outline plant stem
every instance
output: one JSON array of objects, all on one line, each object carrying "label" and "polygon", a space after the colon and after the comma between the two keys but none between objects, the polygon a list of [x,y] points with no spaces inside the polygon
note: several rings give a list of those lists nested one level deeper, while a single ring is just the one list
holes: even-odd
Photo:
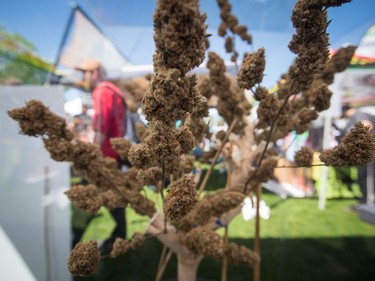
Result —
[{"label": "plant stem", "polygon": [[[227,281],[228,262],[228,259],[226,254],[224,254],[223,257],[222,264],[221,281]],[[228,226],[229,225],[225,226],[225,232],[223,240],[224,244],[225,249],[226,248],[228,243]]]},{"label": "plant stem", "polygon": [[[260,256],[260,206],[260,202],[262,190],[262,186],[258,184],[256,191],[257,194],[256,199],[256,217],[255,226],[254,251]],[[260,261],[254,264],[253,275],[253,280],[256,281],[260,281]]]},{"label": "plant stem", "polygon": [[316,167],[323,166],[327,166],[327,165],[323,163],[318,163],[320,164],[313,164],[310,166],[305,167],[303,166],[285,166],[287,165],[279,166],[274,167],[276,168],[305,168]]},{"label": "plant stem", "polygon": [[157,267],[157,272],[159,272],[163,263],[163,262],[165,259],[167,251],[168,248],[164,245],[163,246],[161,254],[159,261],[158,268]]},{"label": "plant stem", "polygon": [[168,249],[168,253],[167,253],[165,258],[157,272],[157,275],[155,281],[160,281],[162,277],[170,259],[171,258],[173,253],[172,250]]}]

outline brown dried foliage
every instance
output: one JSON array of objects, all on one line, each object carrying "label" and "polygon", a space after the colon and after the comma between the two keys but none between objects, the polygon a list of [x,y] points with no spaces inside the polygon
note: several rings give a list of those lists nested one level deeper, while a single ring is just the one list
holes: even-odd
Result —
[{"label": "brown dried foliage", "polygon": [[239,265],[248,266],[252,267],[256,263],[260,261],[260,256],[255,252],[249,249],[244,246],[238,246],[237,244],[233,243],[228,243],[225,248],[225,253],[228,259],[228,262],[235,265]]},{"label": "brown dried foliage", "polygon": [[265,48],[259,48],[256,52],[248,54],[244,59],[241,68],[238,73],[238,84],[240,88],[249,90],[257,84],[261,83],[263,79],[263,74],[265,67]]},{"label": "brown dried foliage", "polygon": [[314,152],[311,148],[307,147],[303,147],[298,151],[296,152],[294,157],[294,161],[297,166],[304,167],[311,167],[313,160],[313,152]]},{"label": "brown dried foliage", "polygon": [[[219,36],[223,37],[227,35],[227,30],[229,30],[235,35],[239,35],[241,39],[249,44],[252,44],[252,37],[247,31],[247,27],[243,25],[239,25],[237,17],[231,13],[232,7],[228,0],[217,0],[218,5],[220,9],[220,16],[222,21],[219,26],[218,31]],[[236,62],[238,57],[238,52],[234,50],[234,45],[232,37],[227,36],[225,42],[225,46],[226,52],[230,53],[234,52],[231,58],[231,61]]]},{"label": "brown dried foliage", "polygon": [[331,149],[327,149],[322,151],[319,157],[321,161],[327,165],[338,167],[347,166],[359,166],[367,164],[374,160],[375,156],[375,136],[370,132],[368,127],[364,125],[361,122],[357,122],[354,127],[341,141],[338,145]]},{"label": "brown dried foliage", "polygon": [[174,224],[179,222],[186,214],[192,210],[198,201],[198,195],[196,189],[195,183],[192,177],[188,175],[186,175],[175,181],[170,184],[169,192],[165,198],[164,202],[163,209],[165,216],[170,223]]},{"label": "brown dried foliage", "polygon": [[110,256],[111,258],[115,258],[125,254],[129,251],[130,247],[130,244],[128,240],[124,239],[118,237],[113,244],[112,251],[111,249]]},{"label": "brown dried foliage", "polygon": [[102,203],[100,199],[101,198],[98,198],[96,189],[95,185],[90,184],[85,186],[80,185],[76,186],[72,186],[68,191],[64,192],[72,203],[73,204],[79,208],[91,213],[96,213],[99,209]]},{"label": "brown dried foliage", "polygon": [[246,98],[243,91],[237,86],[235,80],[232,81],[225,73],[226,69],[224,62],[220,56],[213,52],[209,52],[208,57],[207,67],[209,68],[209,76],[211,80],[211,83],[215,90],[218,97],[217,109],[219,113],[224,119],[230,125],[236,117],[238,121],[236,126],[233,131],[234,133],[241,134],[243,133],[243,129],[245,125],[243,122],[243,118],[250,113],[251,105]]},{"label": "brown dried foliage", "polygon": [[212,194],[208,194],[199,201],[193,210],[186,215],[182,220],[179,226],[179,229],[186,231],[190,230],[194,225],[204,225],[209,222],[212,217],[220,217],[232,209],[238,206],[243,202],[244,196],[242,193],[234,191],[223,190],[219,190]]},{"label": "brown dried foliage", "polygon": [[[136,209],[141,212],[146,212],[140,214],[152,216],[155,211],[154,203],[140,194],[125,188],[126,184],[122,172],[118,169],[116,160],[111,158],[104,157],[97,145],[72,139],[72,135],[65,128],[66,124],[60,125],[62,119],[56,116],[46,107],[39,101],[32,100],[26,104],[23,108],[14,109],[8,113],[12,116],[20,123],[21,130],[25,129],[25,133],[35,136],[42,136],[45,146],[52,158],[58,161],[69,161],[73,163],[73,169],[77,171],[80,175],[95,186],[80,190],[76,186],[66,193],[76,204],[80,205],[86,210],[90,212],[96,212],[106,201],[110,205],[125,206],[128,202],[133,206],[139,203],[140,207]],[[98,195],[104,191],[111,189],[115,192],[110,194],[110,200],[107,199],[103,201]],[[34,123],[38,124],[30,130],[28,124]],[[88,194],[87,198],[82,194]],[[97,194],[93,194],[95,189]]]},{"label": "brown dried foliage", "polygon": [[110,142],[114,150],[115,150],[122,160],[127,160],[129,151],[130,149],[132,144],[127,140],[123,138],[114,138],[110,139]]},{"label": "brown dried foliage", "polygon": [[141,142],[143,141],[146,136],[147,138],[148,132],[148,128],[146,128],[143,124],[137,123],[135,125],[136,135],[137,137],[140,141]]},{"label": "brown dried foliage", "polygon": [[68,260],[68,269],[71,274],[85,277],[94,275],[97,271],[99,265],[100,259],[100,252],[97,246],[97,241],[90,241],[86,243],[81,242],[76,244],[72,251]]},{"label": "brown dried foliage", "polygon": [[207,27],[204,22],[206,18],[205,14],[200,14],[198,0],[187,1],[171,0],[161,0],[157,2],[157,6],[153,17],[154,21],[154,39],[157,50],[160,54],[160,60],[158,63],[161,67],[180,69],[184,75],[193,68],[200,65],[202,63],[208,43],[206,32]]},{"label": "brown dried foliage", "polygon": [[51,138],[64,138],[68,140],[73,140],[73,135],[70,131],[66,129],[65,119],[51,112],[41,101],[35,100],[31,100],[27,102],[25,107],[13,109],[8,111],[8,115],[13,119],[18,122],[22,133],[26,135],[35,137],[39,136],[43,137],[47,136]]},{"label": "brown dried foliage", "polygon": [[158,120],[170,124],[174,124],[178,119],[182,119],[189,113],[193,111],[195,104],[195,98],[198,94],[196,87],[196,79],[195,75],[180,76],[183,74],[177,69],[161,69],[153,76],[150,90],[146,92],[142,102],[142,109],[148,121],[154,121]]},{"label": "brown dried foliage", "polygon": [[217,260],[222,258],[224,251],[223,247],[224,247],[222,238],[215,232],[203,227],[196,227],[184,235],[180,235],[180,239],[183,244],[191,251],[196,254],[207,256]]},{"label": "brown dried foliage", "polygon": [[138,181],[143,185],[151,185],[158,186],[162,176],[162,172],[161,168],[154,166],[156,167],[151,167],[147,169],[143,170],[139,170],[137,176]]},{"label": "brown dried foliage", "polygon": [[130,248],[134,250],[135,249],[141,246],[145,241],[145,237],[142,233],[138,232],[135,232],[132,237],[130,243]]}]

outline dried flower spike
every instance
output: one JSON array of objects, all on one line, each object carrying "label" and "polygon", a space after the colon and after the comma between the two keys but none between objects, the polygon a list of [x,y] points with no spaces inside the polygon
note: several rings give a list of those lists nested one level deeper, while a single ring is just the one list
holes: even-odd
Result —
[{"label": "dried flower spike", "polygon": [[80,185],[76,186],[72,186],[69,190],[65,192],[71,202],[76,206],[88,212],[92,213],[96,213],[99,209],[102,203],[100,199],[97,195],[96,187],[94,185],[90,184],[85,186]]},{"label": "dried flower spike", "polygon": [[100,259],[100,252],[97,246],[97,241],[90,241],[86,243],[81,242],[75,245],[68,260],[68,269],[71,274],[85,277],[94,275],[97,271],[99,265]]},{"label": "dried flower spike", "polygon": [[198,201],[198,195],[196,189],[195,183],[192,177],[188,175],[186,175],[171,183],[170,190],[168,194],[165,198],[163,209],[166,217],[171,223],[178,223],[188,212],[192,210]]},{"label": "dried flower spike", "polygon": [[122,160],[127,160],[128,154],[131,147],[131,143],[127,140],[123,138],[113,138],[109,140],[112,146],[118,154]]},{"label": "dried flower spike", "polygon": [[306,147],[302,147],[299,151],[297,151],[294,157],[294,161],[297,166],[304,167],[311,167],[313,159],[313,150],[310,148]]},{"label": "dried flower spike", "polygon": [[223,241],[219,235],[213,231],[210,230],[203,227],[196,227],[190,231],[186,234],[182,241],[188,249],[194,253],[203,255],[208,256],[214,259],[221,259],[224,253],[223,245]]},{"label": "dried flower spike", "polygon": [[375,136],[370,132],[368,127],[361,122],[357,122],[354,127],[342,140],[339,145],[331,149],[323,150],[319,157],[321,161],[327,165],[339,167],[344,166],[359,166],[367,164],[374,160],[375,156]]},{"label": "dried flower spike", "polygon": [[257,84],[261,83],[263,79],[263,74],[265,67],[265,48],[260,48],[255,52],[247,55],[244,60],[241,68],[238,74],[238,84],[240,88],[249,90]]},{"label": "dried flower spike", "polygon": [[129,241],[121,238],[116,238],[116,239],[113,245],[110,255],[111,258],[115,258],[122,255],[126,254],[129,250],[130,249],[130,245]]},{"label": "dried flower spike", "polygon": [[206,30],[207,26],[205,24],[206,14],[200,14],[198,0],[188,1],[172,0],[159,0],[154,15],[154,39],[157,50],[161,53],[159,62],[163,67],[170,68],[176,68],[182,70],[184,74],[193,68],[200,65],[203,61],[208,42],[206,34]]},{"label": "dried flower spike", "polygon": [[130,242],[130,247],[131,249],[135,249],[141,246],[145,241],[145,237],[142,233],[138,232],[135,232],[132,237],[132,238]]},{"label": "dried flower spike", "polygon": [[225,252],[228,258],[228,261],[233,264],[236,265],[253,266],[255,263],[260,261],[260,257],[259,256],[256,252],[252,251],[244,246],[238,246],[237,244],[233,243],[229,243],[225,248]]}]

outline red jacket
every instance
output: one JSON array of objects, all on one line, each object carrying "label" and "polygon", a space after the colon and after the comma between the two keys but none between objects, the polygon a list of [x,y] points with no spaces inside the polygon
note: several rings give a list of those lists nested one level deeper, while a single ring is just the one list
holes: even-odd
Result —
[{"label": "red jacket", "polygon": [[120,159],[118,155],[112,147],[110,143],[110,138],[119,137],[123,137],[125,133],[126,115],[126,106],[123,92],[113,84],[109,82],[102,82],[93,90],[93,104],[94,114],[92,122],[95,132],[100,132],[105,135],[105,139],[101,147],[102,152],[105,156],[114,158],[120,161]]}]

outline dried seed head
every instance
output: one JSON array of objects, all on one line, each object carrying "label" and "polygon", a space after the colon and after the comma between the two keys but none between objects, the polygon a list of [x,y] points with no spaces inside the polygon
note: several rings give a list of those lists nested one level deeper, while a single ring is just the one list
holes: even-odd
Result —
[{"label": "dried seed head", "polygon": [[41,101],[37,100],[31,100],[27,102],[25,107],[9,110],[8,114],[10,117],[18,122],[22,133],[31,136],[42,136],[47,135],[53,138],[63,138],[70,141],[74,138],[73,133],[66,129],[65,119],[51,112]]},{"label": "dried seed head", "polygon": [[131,249],[135,249],[141,246],[145,241],[145,237],[142,233],[138,232],[135,232],[132,237],[132,238],[130,242],[130,247]]},{"label": "dried seed head", "polygon": [[137,176],[137,178],[142,185],[151,185],[158,186],[159,181],[160,181],[162,176],[162,172],[161,168],[157,167],[151,167],[145,170],[139,170]]},{"label": "dried seed head", "polygon": [[179,141],[181,152],[182,154],[186,154],[190,153],[194,146],[194,137],[188,126],[180,126],[182,127],[178,128],[176,136],[178,143]]},{"label": "dried seed head", "polygon": [[49,137],[51,138],[43,139],[44,146],[48,152],[49,152],[52,159],[59,162],[64,161],[70,161],[72,157],[74,146],[70,141],[66,141],[63,139],[55,137]]},{"label": "dried seed head", "polygon": [[249,90],[257,84],[261,83],[263,79],[263,74],[265,67],[265,49],[260,47],[256,52],[248,54],[245,58],[242,65],[240,70],[238,73],[238,84],[240,88]]},{"label": "dried seed head", "polygon": [[323,82],[329,85],[333,83],[335,73],[338,73],[344,71],[350,64],[352,58],[355,52],[356,48],[355,46],[347,46],[349,47],[344,47],[339,49],[331,58],[328,63],[327,67],[323,72],[321,75],[321,80],[322,78]]},{"label": "dried seed head", "polygon": [[157,74],[153,77],[152,81],[151,88],[145,95],[142,102],[142,108],[147,120],[152,121],[158,120],[172,125],[179,119],[183,119],[187,113],[191,113],[193,111],[195,98],[198,93],[196,86],[196,76],[192,75],[180,76],[183,74],[177,69],[160,69]]},{"label": "dried seed head", "polygon": [[244,196],[242,193],[234,191],[224,190],[220,190],[214,193],[206,195],[203,199],[199,201],[192,211],[181,221],[181,229],[184,231],[190,230],[193,225],[203,225],[207,223],[213,217],[220,217],[232,209],[238,206],[243,202]]},{"label": "dried seed head", "polygon": [[211,80],[206,77],[202,77],[204,78],[198,78],[198,83],[197,88],[198,86],[198,91],[200,94],[208,99],[213,95],[215,94],[215,88],[211,81]]},{"label": "dried seed head", "polygon": [[252,266],[256,263],[260,261],[260,259],[259,255],[255,252],[249,249],[244,246],[239,246],[236,244],[231,242],[226,245],[225,249],[225,253],[228,258],[228,261],[233,264],[236,265]]},{"label": "dried seed head", "polygon": [[327,165],[339,167],[344,166],[359,166],[367,164],[374,160],[375,156],[375,137],[363,123],[357,122],[354,127],[342,140],[337,146],[331,149],[323,150],[319,157],[321,161]]},{"label": "dried seed head", "polygon": [[270,126],[273,121],[276,117],[278,111],[281,106],[282,105],[280,100],[274,95],[266,95],[260,102],[257,111],[258,118],[260,122],[262,122],[266,126]]},{"label": "dried seed head", "polygon": [[169,192],[165,198],[164,204],[163,208],[165,216],[169,222],[174,223],[178,223],[186,214],[192,210],[198,201],[198,195],[196,189],[195,183],[192,177],[188,175],[186,175],[171,183]]},{"label": "dried seed head", "polygon": [[131,143],[127,140],[123,138],[111,138],[110,141],[111,144],[114,149],[120,157],[123,160],[127,160],[129,151],[131,147]]},{"label": "dried seed head", "polygon": [[199,118],[207,117],[209,114],[209,110],[208,101],[206,97],[201,95],[196,95],[195,97],[195,101],[194,108],[192,114]]},{"label": "dried seed head", "polygon": [[254,95],[255,100],[260,101],[264,99],[269,93],[268,89],[262,86],[260,86],[256,88]]},{"label": "dried seed head", "polygon": [[298,112],[298,117],[300,120],[300,124],[305,125],[303,124],[308,124],[312,121],[318,118],[319,115],[315,109],[303,108]]},{"label": "dried seed head", "polygon": [[93,213],[97,212],[102,204],[102,203],[100,199],[97,195],[96,187],[94,185],[90,184],[85,186],[80,185],[76,186],[72,186],[69,190],[64,192],[72,203],[79,208],[89,212]]},{"label": "dried seed head", "polygon": [[[218,35],[224,37],[227,33],[227,29],[240,36],[240,38],[249,44],[251,44],[252,40],[251,35],[247,33],[247,27],[242,25],[240,25],[239,26],[237,17],[233,14],[231,13],[232,7],[232,5],[226,0],[219,0],[217,2],[220,9],[220,16],[222,20],[218,30]],[[227,51],[230,52],[232,51]]]},{"label": "dried seed head", "polygon": [[135,124],[136,134],[137,138],[142,142],[145,137],[147,137],[148,133],[148,129],[142,124],[138,123]]},{"label": "dried seed head", "polygon": [[179,69],[185,74],[193,68],[200,65],[203,61],[208,42],[206,35],[205,14],[200,14],[198,0],[188,1],[171,0],[173,1],[159,0],[154,15],[154,38],[156,47],[160,54],[160,64],[167,68],[174,68]]},{"label": "dried seed head", "polygon": [[303,147],[298,151],[297,151],[294,157],[294,161],[297,166],[302,167],[311,167],[313,160],[313,151],[311,148],[307,147]]},{"label": "dried seed head", "polygon": [[[326,68],[329,55],[328,44],[329,46],[329,39],[326,31],[329,23],[327,20],[327,12],[325,8],[338,6],[350,1],[348,0],[337,1],[333,0],[314,0],[310,1],[299,0],[294,7],[291,18],[293,25],[296,29],[296,33],[289,44],[290,50],[298,55],[294,63],[289,69],[288,73],[294,84],[293,89],[295,93],[307,90],[315,78],[321,74]],[[330,84],[333,78],[332,72],[324,73],[324,80]]]},{"label": "dried seed head", "polygon": [[328,87],[325,83],[318,83],[322,81],[320,80],[315,81],[312,84],[312,85],[307,93],[308,99],[310,104],[314,106],[315,110],[319,112],[326,110],[330,107],[330,101],[332,94]]},{"label": "dried seed head", "polygon": [[128,169],[124,176],[124,180],[125,188],[129,190],[136,191],[138,192],[142,190],[144,185],[139,181],[137,177],[139,170],[133,167],[132,167]]},{"label": "dried seed head", "polygon": [[329,67],[333,69],[337,73],[344,71],[348,67],[355,52],[357,47],[355,46],[346,46],[348,47],[343,47],[341,48],[333,55],[328,64]]},{"label": "dried seed head", "polygon": [[210,78],[215,80],[220,80],[220,78],[226,71],[226,67],[224,62],[220,56],[214,52],[210,51],[208,54],[207,68],[210,70]]},{"label": "dried seed head", "polygon": [[277,157],[270,156],[265,158],[262,162],[260,167],[255,171],[257,171],[252,181],[252,184],[256,185],[261,183],[266,182],[273,176],[275,167],[276,167],[278,159]]},{"label": "dried seed head", "polygon": [[194,137],[196,143],[197,143],[201,142],[204,136],[209,133],[209,129],[207,124],[206,123],[201,117],[195,115],[195,114],[191,114],[193,115],[188,116],[186,120],[185,121],[185,125],[188,126]]},{"label": "dried seed head", "polygon": [[113,244],[113,246],[110,255],[111,258],[115,258],[122,255],[126,254],[129,250],[130,249],[130,245],[129,241],[118,237]]},{"label": "dried seed head", "polygon": [[151,217],[155,214],[156,211],[154,202],[138,193],[132,193],[129,201],[130,205],[135,211],[137,213],[141,215],[145,215]]},{"label": "dried seed head", "polygon": [[233,50],[234,46],[232,38],[233,37],[227,36],[225,42],[225,48],[227,53],[231,53]]},{"label": "dried seed head", "polygon": [[90,241],[86,243],[80,243],[76,244],[72,251],[68,260],[68,269],[71,274],[85,277],[94,275],[97,271],[99,265],[100,259],[100,252],[97,246],[97,241]]},{"label": "dried seed head", "polygon": [[104,206],[110,210],[117,208],[124,207],[125,203],[123,200],[123,198],[121,197],[116,193],[112,190],[106,190],[98,195],[98,199],[102,202],[102,206]]},{"label": "dried seed head", "polygon": [[237,51],[233,51],[231,58],[231,61],[235,63],[236,63],[239,55]]},{"label": "dried seed head", "polygon": [[141,169],[146,167],[150,164],[151,160],[151,154],[149,148],[143,144],[136,144],[130,148],[128,155],[128,158],[132,165],[137,168]]},{"label": "dried seed head", "polygon": [[226,22],[221,22],[218,29],[218,35],[222,37],[224,37],[227,33],[227,27],[225,23]]},{"label": "dried seed head", "polygon": [[176,137],[177,131],[175,127],[158,120],[150,122],[149,133],[148,137],[143,141],[148,148],[149,149],[151,158],[155,161],[172,162],[176,161],[181,153],[181,148],[179,143]]},{"label": "dried seed head", "polygon": [[214,259],[221,259],[224,253],[223,246],[223,241],[219,235],[213,231],[207,229],[203,227],[196,227],[187,233],[182,239],[182,243],[190,250],[194,253],[199,254],[210,257]]}]

